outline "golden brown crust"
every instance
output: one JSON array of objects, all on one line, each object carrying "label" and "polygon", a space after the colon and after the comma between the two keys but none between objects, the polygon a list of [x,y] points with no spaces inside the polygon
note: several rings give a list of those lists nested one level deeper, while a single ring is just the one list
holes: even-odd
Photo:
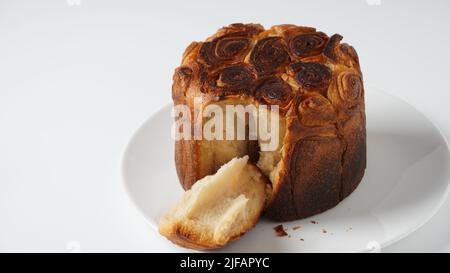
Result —
[{"label": "golden brown crust", "polygon": [[[160,230],[159,232],[165,236],[169,240],[175,244],[184,247],[192,249],[201,250],[213,249],[220,248],[232,241],[237,240],[244,235],[245,235],[246,231],[232,238],[228,241],[222,244],[218,244],[214,243],[209,240],[202,240],[201,235],[194,232],[191,229],[187,228],[181,224],[173,227],[169,230]],[[247,230],[251,229],[255,226],[259,219],[261,214],[257,214],[251,221],[249,226]]]},{"label": "golden brown crust", "polygon": [[254,97],[259,103],[271,105],[276,104],[283,107],[290,103],[293,97],[294,97],[294,93],[290,85],[283,81],[280,77],[276,76],[270,76],[261,78],[254,84],[253,93]]},{"label": "golden brown crust", "polygon": [[[201,97],[204,105],[229,98],[239,99],[246,103],[280,105],[282,118],[286,122],[287,132],[283,140],[283,151],[278,171],[273,180],[273,193],[267,213],[270,217],[279,220],[291,220],[306,217],[323,211],[336,205],[356,188],[363,177],[366,165],[366,136],[365,123],[364,90],[361,71],[357,54],[353,47],[341,42],[342,36],[338,34],[329,37],[313,28],[290,25],[282,25],[274,26],[267,30],[256,24],[233,24],[220,30],[204,42],[196,42],[190,45],[184,54],[182,64],[175,72],[172,92],[175,104],[187,104],[193,109],[192,97]],[[184,188],[189,189],[195,181],[214,171],[205,167],[207,163],[202,162],[202,141],[191,140],[176,142],[176,164],[179,178]]]},{"label": "golden brown crust", "polygon": [[177,174],[182,185],[184,189],[188,189],[198,180],[199,180],[201,175],[198,168],[199,164],[199,160],[198,158],[200,154],[197,148],[197,141],[193,140],[180,140],[175,142],[175,162],[177,169]]}]

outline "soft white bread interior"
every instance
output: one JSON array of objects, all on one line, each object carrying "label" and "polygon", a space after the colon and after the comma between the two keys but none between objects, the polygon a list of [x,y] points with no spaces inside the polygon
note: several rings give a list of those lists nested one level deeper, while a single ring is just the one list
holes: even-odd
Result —
[{"label": "soft white bread interior", "polygon": [[258,168],[248,162],[248,155],[241,158],[234,158],[219,169],[216,174],[205,177],[194,184],[191,189],[186,192],[178,204],[171,209],[161,220],[159,226],[159,232],[173,242],[181,246],[196,249],[209,249],[222,247],[232,240],[239,238],[254,226],[258,220],[265,206],[266,198],[270,192],[269,184]]}]

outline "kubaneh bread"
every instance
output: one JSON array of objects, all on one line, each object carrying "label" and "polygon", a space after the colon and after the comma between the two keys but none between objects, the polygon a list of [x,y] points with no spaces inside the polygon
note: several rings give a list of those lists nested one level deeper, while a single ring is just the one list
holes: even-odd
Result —
[{"label": "kubaneh bread", "polygon": [[[339,34],[329,36],[310,27],[290,25],[277,25],[266,30],[260,24],[233,24],[219,30],[205,41],[191,43],[184,52],[181,64],[176,70],[173,79],[172,94],[174,105],[187,105],[192,113],[203,110],[207,105],[216,104],[223,107],[227,105],[279,105],[279,145],[274,151],[264,151],[260,149],[261,140],[230,140],[182,139],[175,142],[175,159],[178,176],[184,189],[188,191],[182,202],[192,203],[196,208],[187,214],[183,209],[172,212],[178,223],[176,227],[162,228],[162,233],[177,243],[187,246],[204,247],[219,246],[239,236],[254,224],[261,211],[244,212],[248,207],[263,208],[262,203],[267,203],[264,214],[275,221],[286,221],[304,218],[324,211],[333,207],[355,190],[363,177],[366,166],[366,140],[364,90],[362,75],[357,54],[352,46],[341,42],[342,38]],[[237,164],[236,159],[227,164],[232,158],[249,156],[248,168],[263,174],[263,178],[268,179],[272,189],[266,200],[252,201],[245,191],[245,180],[262,186],[262,180],[258,183],[251,179],[240,179],[242,188],[236,191],[232,201],[219,201],[210,211],[208,201],[194,201],[193,192],[202,192],[201,188],[206,184],[213,188],[221,187],[221,183],[209,182],[220,178],[204,178],[217,172],[222,165]],[[181,219],[190,213],[216,219],[215,226],[206,225],[208,232],[197,234],[208,220],[197,218],[195,228],[187,228]],[[241,219],[239,215],[246,215],[246,221],[236,220],[240,227],[224,224],[223,233],[219,232],[222,217]],[[181,239],[169,232],[190,235]],[[193,102],[196,98],[201,98],[200,106]],[[192,119],[192,127],[200,120]],[[221,215],[213,215],[220,210],[215,207],[220,206]],[[255,193],[250,196],[261,196]]]}]

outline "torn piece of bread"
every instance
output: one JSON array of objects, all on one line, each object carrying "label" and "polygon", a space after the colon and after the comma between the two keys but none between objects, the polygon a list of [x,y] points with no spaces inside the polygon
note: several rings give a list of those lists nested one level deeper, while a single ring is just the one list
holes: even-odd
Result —
[{"label": "torn piece of bread", "polygon": [[213,175],[207,176],[200,180],[189,190],[184,195],[178,204],[169,211],[161,220],[159,226],[159,232],[174,243],[184,247],[196,249],[209,249],[222,247],[232,240],[238,239],[255,225],[263,211],[270,187],[268,181],[256,166],[248,162],[248,155],[241,158],[235,158],[224,165]]}]

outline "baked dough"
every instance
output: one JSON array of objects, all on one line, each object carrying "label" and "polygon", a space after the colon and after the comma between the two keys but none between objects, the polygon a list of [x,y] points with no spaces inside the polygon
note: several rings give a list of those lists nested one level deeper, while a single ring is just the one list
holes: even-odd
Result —
[{"label": "baked dough", "polygon": [[210,249],[222,247],[231,241],[239,238],[256,224],[264,208],[268,193],[271,193],[270,184],[257,167],[248,162],[248,156],[241,158],[235,158],[220,168],[216,174],[205,177],[197,182],[191,189],[186,192],[180,202],[171,209],[161,220],[159,226],[160,233],[174,243],[184,247],[196,249]]},{"label": "baked dough", "polygon": [[[353,47],[341,41],[343,37],[336,33],[330,37],[314,28],[291,25],[278,25],[265,30],[260,24],[233,24],[219,30],[204,42],[193,42],[185,49],[181,64],[176,70],[173,77],[172,97],[175,105],[181,104],[186,105],[194,112],[194,98],[201,98],[200,112],[209,104],[280,105],[280,143],[275,151],[258,151],[258,141],[244,140],[194,140],[178,140],[175,145],[175,157],[177,172],[183,188],[188,191],[197,180],[214,173],[224,164],[233,158],[247,155],[272,182],[273,191],[268,201],[267,216],[275,220],[282,221],[304,218],[324,211],[334,206],[354,191],[362,179],[366,166],[366,141],[364,91],[362,75],[357,54]],[[192,127],[199,120],[192,120]]]}]

